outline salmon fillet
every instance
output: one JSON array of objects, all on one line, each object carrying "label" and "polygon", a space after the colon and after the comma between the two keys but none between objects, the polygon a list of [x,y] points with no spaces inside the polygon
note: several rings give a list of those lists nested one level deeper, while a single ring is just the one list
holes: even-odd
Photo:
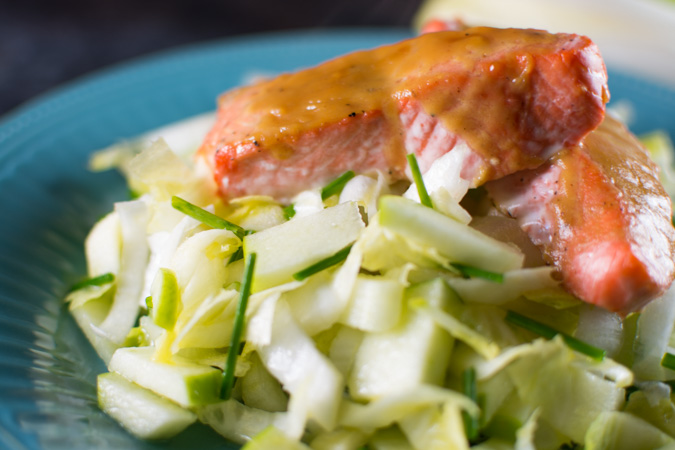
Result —
[{"label": "salmon fillet", "polygon": [[559,149],[575,145],[602,121],[607,97],[605,68],[596,46],[586,37],[531,30],[480,28],[426,34],[397,44],[349,54],[313,68],[230,91],[220,97],[216,123],[197,153],[209,166],[224,198],[263,193],[285,202],[300,191],[323,185],[349,169],[361,174],[378,170],[389,176],[390,182],[406,178],[406,153],[415,152],[424,172],[436,159],[458,147],[471,149],[459,160],[461,176],[473,187],[523,169],[537,167]]},{"label": "salmon fillet", "polygon": [[585,301],[622,314],[639,310],[650,300],[662,294],[675,278],[675,231],[672,225],[671,201],[659,181],[657,168],[637,139],[618,121],[608,116],[599,128],[587,136],[580,145],[571,147],[560,152],[544,165],[536,169],[520,172],[486,184],[486,189],[499,208],[517,219],[522,227],[542,250],[545,258],[559,269],[568,290]]}]

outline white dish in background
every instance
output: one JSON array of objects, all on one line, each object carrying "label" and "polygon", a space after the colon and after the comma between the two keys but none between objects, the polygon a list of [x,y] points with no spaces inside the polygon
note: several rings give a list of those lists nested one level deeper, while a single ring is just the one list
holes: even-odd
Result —
[{"label": "white dish in background", "polygon": [[608,65],[622,71],[645,79],[675,87],[675,3],[667,0],[456,0],[427,0],[418,13],[415,23],[418,27],[431,18],[446,19],[461,18],[466,24],[502,27],[513,27],[545,29],[552,32],[567,32],[587,35],[597,43]]}]

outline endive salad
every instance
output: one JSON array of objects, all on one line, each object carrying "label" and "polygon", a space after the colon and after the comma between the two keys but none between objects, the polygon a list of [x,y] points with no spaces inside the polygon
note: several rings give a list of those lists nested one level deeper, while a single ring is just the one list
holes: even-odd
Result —
[{"label": "endive salad", "polygon": [[[167,439],[200,420],[228,439],[251,449],[435,449],[675,448],[675,408],[671,397],[675,364],[672,354],[675,295],[673,289],[638,313],[625,318],[581,302],[566,292],[513,220],[490,211],[480,190],[471,191],[461,204],[425,194],[425,182],[409,159],[415,181],[411,186],[387,185],[382,174],[345,174],[326,186],[301,192],[290,204],[279,204],[269,197],[253,196],[221,202],[204,168],[192,166],[191,151],[211,117],[206,116],[163,130],[173,147],[164,140],[118,146],[96,154],[91,163],[95,169],[120,168],[126,176],[133,199],[116,203],[113,211],[96,223],[85,243],[89,277],[74,287],[66,299],[75,319],[110,371],[98,377],[98,399],[103,410],[139,439]],[[670,177],[671,144],[660,135],[648,141]]]}]

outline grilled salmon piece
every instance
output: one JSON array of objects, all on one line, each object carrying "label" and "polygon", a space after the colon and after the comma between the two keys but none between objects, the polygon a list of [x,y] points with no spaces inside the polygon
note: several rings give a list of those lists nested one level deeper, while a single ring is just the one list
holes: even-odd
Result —
[{"label": "grilled salmon piece", "polygon": [[266,194],[285,201],[301,190],[322,185],[349,169],[361,173],[377,170],[389,175],[392,182],[406,177],[405,153],[416,152],[424,171],[439,157],[459,146],[470,149],[465,158],[458,158],[462,174],[472,187],[523,169],[537,167],[558,150],[576,144],[602,121],[607,96],[605,67],[597,48],[587,37],[530,30],[481,28],[427,34],[377,49],[353,53],[306,70],[230,91],[219,98],[217,121],[198,153],[208,163],[225,199],[250,194]]},{"label": "grilled salmon piece", "polygon": [[657,168],[639,142],[620,122],[608,116],[599,128],[587,136],[581,144],[561,151],[544,165],[536,169],[520,172],[486,184],[486,189],[499,208],[517,219],[533,241],[541,248],[546,259],[558,268],[569,291],[586,301],[615,312],[626,314],[641,309],[647,302],[663,293],[675,276],[675,231],[672,224],[671,201],[659,181]]}]

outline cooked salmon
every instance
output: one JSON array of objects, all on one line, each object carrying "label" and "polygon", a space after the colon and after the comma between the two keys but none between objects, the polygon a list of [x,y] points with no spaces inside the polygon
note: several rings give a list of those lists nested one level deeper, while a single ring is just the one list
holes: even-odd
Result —
[{"label": "cooked salmon", "polygon": [[622,314],[638,310],[650,300],[662,294],[675,278],[675,233],[671,221],[671,201],[659,181],[657,168],[639,142],[620,122],[608,116],[599,128],[587,136],[582,143],[559,152],[544,165],[536,169],[519,172],[486,184],[486,188],[498,207],[518,220],[522,227],[542,250],[546,259],[558,268],[569,291],[586,301]]},{"label": "cooked salmon", "polygon": [[230,91],[220,97],[216,124],[207,136],[199,152],[210,167],[225,199],[250,194],[267,194],[285,202],[300,191],[322,185],[349,169],[361,174],[378,169],[395,181],[406,177],[406,153],[415,152],[423,172],[441,156],[460,146],[471,149],[466,158],[458,158],[462,175],[472,187],[520,170],[537,167],[560,149],[575,145],[601,122],[608,98],[605,67],[596,46],[586,37],[566,34],[552,34],[536,30],[478,28],[425,34],[387,47],[353,53],[327,62],[319,66]]}]

